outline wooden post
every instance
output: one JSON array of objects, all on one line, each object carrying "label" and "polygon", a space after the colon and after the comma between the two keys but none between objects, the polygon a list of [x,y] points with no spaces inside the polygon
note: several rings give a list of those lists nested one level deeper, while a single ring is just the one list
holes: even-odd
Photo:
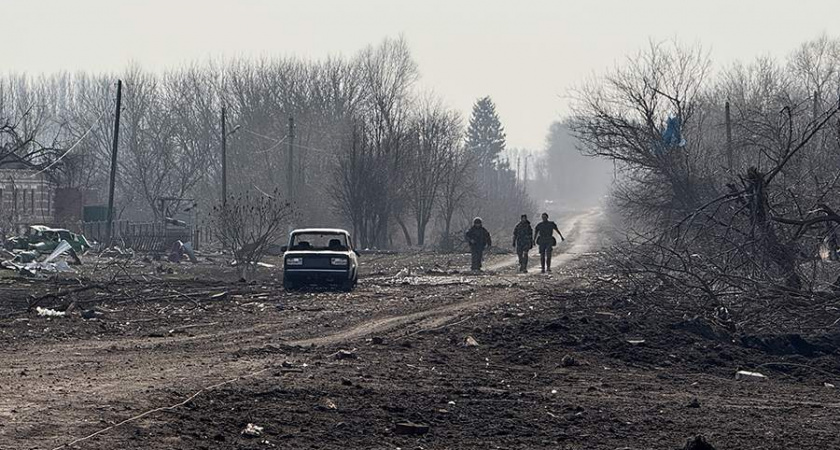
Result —
[{"label": "wooden post", "polygon": [[221,178],[222,178],[221,182],[222,186],[221,190],[222,202],[223,207],[226,203],[227,195],[227,169],[226,146],[227,133],[226,130],[226,108],[223,106],[221,110]]},{"label": "wooden post", "polygon": [[287,176],[287,196],[290,201],[294,201],[295,197],[294,195],[295,191],[294,168],[295,163],[294,154],[294,121],[293,116],[289,116],[288,129],[289,142],[288,151]]},{"label": "wooden post", "polygon": [[109,185],[109,194],[107,216],[106,243],[107,247],[111,245],[113,217],[115,181],[117,168],[117,156],[119,137],[119,127],[121,108],[121,80],[117,80],[117,86],[116,109],[115,115],[111,161]]}]

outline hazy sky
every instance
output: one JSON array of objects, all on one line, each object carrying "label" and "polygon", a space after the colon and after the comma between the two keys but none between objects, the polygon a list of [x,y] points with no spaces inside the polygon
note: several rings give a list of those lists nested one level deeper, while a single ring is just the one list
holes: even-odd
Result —
[{"label": "hazy sky", "polygon": [[348,55],[387,36],[405,35],[420,67],[423,86],[432,89],[466,116],[477,97],[492,95],[507,131],[509,146],[542,149],[549,124],[569,110],[565,92],[592,73],[608,68],[652,39],[678,39],[707,46],[718,66],[760,55],[785,56],[800,43],[824,33],[840,36],[840,1],[790,0],[676,0],[546,1],[458,0],[276,0],[183,1],[175,0],[0,0],[3,39],[0,70],[33,73],[63,71],[118,71],[131,62],[156,70],[210,57],[245,55],[294,55],[317,58],[333,54]]}]

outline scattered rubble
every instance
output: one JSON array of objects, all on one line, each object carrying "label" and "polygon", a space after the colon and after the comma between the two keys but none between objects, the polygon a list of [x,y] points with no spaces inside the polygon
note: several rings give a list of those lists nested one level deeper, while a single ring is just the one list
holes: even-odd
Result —
[{"label": "scattered rubble", "polygon": [[414,423],[409,421],[404,422],[400,422],[396,423],[395,428],[395,433],[401,435],[420,435],[428,433],[430,428],[428,425]]},{"label": "scattered rubble", "polygon": [[245,429],[241,433],[242,435],[250,437],[257,437],[261,436],[264,430],[264,427],[258,426],[252,423],[248,423]]},{"label": "scattered rubble", "polygon": [[172,248],[168,257],[169,262],[178,263],[186,256],[188,257],[190,262],[194,264],[198,262],[194,251],[192,247],[192,243],[190,242],[185,243],[177,239],[173,244]]},{"label": "scattered rubble", "polygon": [[342,349],[332,355],[333,358],[338,360],[353,359],[357,359],[358,355],[354,352],[357,349],[349,350]]},{"label": "scattered rubble", "polygon": [[15,251],[15,257],[10,260],[3,261],[0,265],[5,268],[16,271],[22,276],[31,277],[42,277],[44,273],[66,273],[75,271],[69,265],[66,260],[58,260],[58,258],[66,254],[70,255],[75,263],[80,265],[81,261],[73,249],[72,245],[66,241],[62,240],[43,261],[36,261],[40,257],[40,253],[36,251]]},{"label": "scattered rubble", "polygon": [[335,402],[331,399],[327,397],[323,397],[320,401],[318,407],[323,410],[337,410],[337,406]]},{"label": "scattered rubble", "polygon": [[36,312],[38,316],[45,317],[63,317],[67,314],[63,311],[59,311],[52,309],[48,308],[36,307]]},{"label": "scattered rubble", "polygon": [[134,257],[134,251],[131,249],[124,249],[119,246],[113,246],[104,250],[100,253],[100,257],[112,258],[116,258],[118,259],[122,258],[126,259]]},{"label": "scattered rubble", "polygon": [[766,381],[767,377],[760,373],[740,370],[736,372],[735,379],[738,381]]}]

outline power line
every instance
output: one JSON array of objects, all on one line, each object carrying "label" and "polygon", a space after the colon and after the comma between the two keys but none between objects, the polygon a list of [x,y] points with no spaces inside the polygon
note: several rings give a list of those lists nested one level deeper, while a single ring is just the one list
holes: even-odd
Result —
[{"label": "power line", "polygon": [[277,139],[266,135],[255,132],[245,127],[240,128],[246,132],[255,136],[257,136],[268,140],[275,141]]},{"label": "power line", "polygon": [[288,137],[288,135],[282,138],[275,143],[275,144],[268,148],[267,149],[254,152],[254,154],[261,154],[266,153],[276,148],[285,141]]},{"label": "power line", "polygon": [[82,140],[90,133],[107,111],[108,108],[104,108],[100,114],[91,125],[76,142],[57,159],[53,162],[44,168],[29,177],[32,178],[48,170],[57,164],[62,160],[81,143]]}]

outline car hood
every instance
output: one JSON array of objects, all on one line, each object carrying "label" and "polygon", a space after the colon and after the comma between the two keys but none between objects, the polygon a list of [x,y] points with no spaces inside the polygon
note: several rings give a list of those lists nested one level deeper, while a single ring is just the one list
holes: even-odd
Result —
[{"label": "car hood", "polygon": [[332,256],[344,256],[348,257],[353,253],[350,251],[341,251],[319,250],[303,250],[301,251],[288,251],[283,255],[286,257],[297,257],[317,255]]}]

